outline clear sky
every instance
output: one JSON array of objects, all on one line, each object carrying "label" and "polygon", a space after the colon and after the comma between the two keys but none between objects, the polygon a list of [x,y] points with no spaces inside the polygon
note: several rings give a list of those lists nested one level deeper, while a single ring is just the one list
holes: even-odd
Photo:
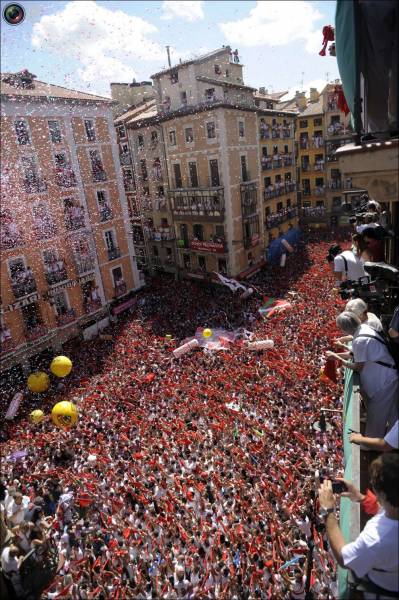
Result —
[{"label": "clear sky", "polygon": [[[111,81],[130,82],[134,77],[138,81],[149,79],[150,75],[167,66],[165,45],[170,45],[173,64],[228,44],[238,49],[244,66],[244,82],[255,87],[264,86],[270,91],[322,88],[326,81],[338,78],[336,59],[330,56],[320,57],[318,53],[322,44],[322,27],[327,24],[334,25],[335,1],[199,1],[90,1],[43,1],[21,0],[26,12],[25,21],[16,27],[1,22],[2,49],[1,62],[2,71],[16,71],[27,68],[41,80],[109,96]],[[1,2],[2,11],[9,2]]]}]

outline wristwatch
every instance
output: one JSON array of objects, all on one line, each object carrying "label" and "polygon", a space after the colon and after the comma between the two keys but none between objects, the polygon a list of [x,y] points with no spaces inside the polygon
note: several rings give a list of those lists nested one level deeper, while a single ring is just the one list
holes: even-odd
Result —
[{"label": "wristwatch", "polygon": [[333,513],[335,512],[335,508],[333,507],[327,508],[321,507],[319,513],[319,515],[320,517],[325,519],[328,515]]}]

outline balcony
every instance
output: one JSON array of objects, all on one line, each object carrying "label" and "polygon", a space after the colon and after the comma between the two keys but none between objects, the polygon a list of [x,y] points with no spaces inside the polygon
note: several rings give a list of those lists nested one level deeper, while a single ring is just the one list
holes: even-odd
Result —
[{"label": "balcony", "polygon": [[37,240],[50,239],[56,235],[57,234],[57,230],[56,226],[52,223],[47,223],[41,222],[41,223],[35,226],[34,229],[35,235]]},{"label": "balcony", "polygon": [[260,243],[261,239],[259,234],[257,233],[256,233],[249,237],[245,236],[244,235],[243,241],[245,250],[246,249],[248,249],[252,247],[256,246]]},{"label": "balcony", "polygon": [[101,299],[92,300],[85,297],[83,301],[83,305],[84,311],[86,314],[90,314],[97,311],[102,308],[102,304]]},{"label": "balcony", "polygon": [[120,162],[122,166],[127,166],[131,165],[131,156],[129,152],[127,153],[122,153],[118,156],[120,156]]},{"label": "balcony", "polygon": [[306,189],[302,189],[302,196],[310,196],[311,194],[311,189],[309,188],[304,188]]},{"label": "balcony", "polygon": [[0,334],[1,332],[0,340],[1,338],[0,347],[0,353],[6,353],[12,350],[15,346],[14,341],[11,336],[11,331],[7,328],[2,328]]},{"label": "balcony", "polygon": [[111,261],[116,259],[120,257],[121,256],[121,252],[120,248],[116,247],[111,248],[107,248],[107,250],[108,260]]},{"label": "balcony", "polygon": [[337,189],[337,190],[342,189],[343,185],[342,184],[342,179],[340,178],[334,178],[330,180],[329,180],[328,184],[329,188],[334,190]]},{"label": "balcony", "polygon": [[309,149],[309,141],[307,140],[300,140],[299,144],[301,149]]},{"label": "balcony", "polygon": [[176,239],[175,233],[173,229],[168,227],[169,228],[159,228],[158,230],[152,229],[147,232],[147,239],[154,241],[171,241]]},{"label": "balcony", "polygon": [[301,170],[304,172],[309,172],[311,170],[311,166],[310,163],[302,163],[301,166]]},{"label": "balcony", "polygon": [[77,184],[75,175],[72,168],[60,168],[55,170],[55,178],[56,184],[60,187],[66,188],[75,187]]},{"label": "balcony", "polygon": [[136,189],[134,180],[130,178],[124,177],[123,179],[125,191],[130,192],[134,192],[135,190]]},{"label": "balcony", "polygon": [[20,298],[25,296],[36,292],[37,288],[36,283],[34,278],[26,276],[26,271],[24,271],[25,276],[24,280],[20,282],[12,281],[11,286],[14,295],[16,299]]},{"label": "balcony", "polygon": [[294,163],[293,159],[291,155],[283,155],[282,160],[283,158],[283,165],[284,167],[289,166],[293,166],[294,164]]},{"label": "balcony", "polygon": [[51,272],[51,271],[47,272],[46,273],[47,269],[51,269],[51,267],[47,265],[45,265],[46,279],[48,284],[50,285],[54,285],[63,281],[67,280],[68,278],[67,272],[64,265],[61,270],[59,270]]},{"label": "balcony", "polygon": [[107,206],[104,206],[100,211],[100,222],[105,222],[112,219],[113,217],[113,213],[111,207]]},{"label": "balcony", "polygon": [[272,169],[273,162],[271,158],[262,157],[261,161],[261,165],[262,171],[264,171]]},{"label": "balcony", "polygon": [[63,314],[59,314],[56,316],[56,320],[58,327],[61,327],[73,322],[76,320],[76,311],[73,309],[69,309]]},{"label": "balcony", "polygon": [[280,157],[276,158],[273,157],[273,167],[274,169],[281,168],[282,166],[282,159]]},{"label": "balcony", "polygon": [[271,133],[269,128],[265,129],[260,128],[259,132],[260,134],[260,139],[270,139],[271,137]]},{"label": "balcony", "polygon": [[328,112],[337,111],[339,110],[338,106],[338,102],[335,100],[329,100],[327,103],[327,110]]},{"label": "balcony", "polygon": [[324,145],[324,138],[319,136],[320,137],[314,137],[311,142],[312,148],[322,148]]},{"label": "balcony", "polygon": [[350,126],[344,126],[346,125],[342,122],[337,122],[335,123],[331,123],[327,128],[327,135],[330,136],[341,136],[350,134],[353,130]]},{"label": "balcony", "polygon": [[317,196],[324,196],[326,192],[325,186],[316,186],[314,189],[314,194]]},{"label": "balcony", "polygon": [[75,262],[76,268],[79,274],[80,275],[85,273],[90,272],[95,270],[95,260],[93,256],[86,256],[84,257],[80,255],[76,255],[75,258]]},{"label": "balcony", "polygon": [[296,206],[284,209],[266,216],[265,229],[268,230],[272,229],[285,222],[294,218],[297,217],[298,213]]},{"label": "balcony", "polygon": [[318,162],[313,164],[314,171],[324,171],[325,167],[324,161],[320,162]]},{"label": "balcony", "polygon": [[267,200],[284,195],[285,194],[290,193],[296,189],[296,184],[293,182],[278,182],[273,185],[269,185],[264,191],[264,199]]},{"label": "balcony", "polygon": [[285,184],[285,189],[286,193],[296,192],[296,182],[286,181]]},{"label": "balcony", "polygon": [[119,280],[119,281],[115,283],[114,290],[114,295],[117,297],[121,296],[125,294],[127,290],[127,286],[125,282],[123,280]]},{"label": "balcony", "polygon": [[290,138],[292,136],[291,129],[292,128],[288,127],[283,126],[282,131],[282,137],[285,138]]},{"label": "balcony", "polygon": [[94,183],[103,182],[107,180],[107,176],[105,171],[101,169],[99,169],[97,170],[92,172],[92,179]]},{"label": "balcony", "polygon": [[23,182],[23,185],[26,193],[29,194],[45,192],[47,189],[47,185],[45,181],[42,177],[36,176],[35,177],[25,178]]},{"label": "balcony", "polygon": [[277,139],[281,137],[280,132],[280,130],[276,127],[272,127],[272,139]]},{"label": "balcony", "polygon": [[300,212],[300,216],[303,217],[312,217],[316,218],[321,217],[325,217],[326,213],[326,208],[323,206],[317,206],[315,207],[310,206],[306,207],[303,207]]},{"label": "balcony", "polygon": [[174,219],[183,220],[187,218],[191,220],[196,219],[200,221],[208,220],[223,221],[224,217],[224,187],[210,187],[208,188],[192,188],[180,190],[170,190],[168,194]]},{"label": "balcony", "polygon": [[69,208],[65,209],[64,214],[64,218],[65,226],[68,231],[74,231],[85,227],[85,219],[84,210],[82,206],[74,206]]},{"label": "balcony", "polygon": [[19,233],[15,232],[13,233],[7,230],[7,229],[2,222],[3,228],[0,235],[0,247],[1,251],[8,250],[19,247],[23,246],[24,242],[23,238]]},{"label": "balcony", "polygon": [[31,327],[27,326],[25,328],[25,337],[27,341],[31,342],[44,336],[48,331],[45,325],[41,323],[35,326]]},{"label": "balcony", "polygon": [[166,197],[163,195],[161,196],[156,196],[153,200],[154,210],[157,211],[162,210],[166,210],[168,209],[167,205],[167,201]]}]

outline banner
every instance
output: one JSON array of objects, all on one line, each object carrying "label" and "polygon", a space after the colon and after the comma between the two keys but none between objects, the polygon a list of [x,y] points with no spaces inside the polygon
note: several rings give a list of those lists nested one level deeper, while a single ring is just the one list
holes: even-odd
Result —
[{"label": "banner", "polygon": [[241,289],[245,291],[247,288],[236,280],[227,278],[221,275],[220,273],[214,272],[218,277],[221,282],[232,291],[234,292],[238,290],[239,289]]},{"label": "banner", "polygon": [[284,310],[292,308],[291,303],[287,301],[282,299],[278,300],[274,298],[269,297],[269,298],[265,297],[264,299],[265,303],[258,311],[261,315],[265,317],[269,317],[276,313],[280,312]]},{"label": "banner", "polygon": [[13,420],[16,415],[18,411],[21,402],[23,398],[23,394],[21,392],[17,392],[13,397],[5,415],[5,419],[8,420]]}]

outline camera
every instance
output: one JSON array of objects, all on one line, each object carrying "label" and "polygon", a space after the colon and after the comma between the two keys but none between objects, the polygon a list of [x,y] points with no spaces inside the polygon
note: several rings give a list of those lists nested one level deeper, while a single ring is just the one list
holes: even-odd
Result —
[{"label": "camera", "polygon": [[3,10],[3,17],[4,21],[10,25],[19,25],[24,20],[25,16],[25,11],[21,4],[15,3],[10,3],[5,6]]},{"label": "camera", "polygon": [[342,494],[342,493],[347,491],[348,490],[347,486],[344,482],[338,481],[333,481],[332,484],[332,490],[334,494]]},{"label": "camera", "polygon": [[340,295],[343,300],[348,300],[354,298],[360,298],[366,302],[370,309],[378,315],[384,314],[392,314],[394,307],[398,304],[399,294],[399,269],[385,263],[381,263],[365,262],[364,268],[368,275],[357,280],[348,280],[340,283]]}]

